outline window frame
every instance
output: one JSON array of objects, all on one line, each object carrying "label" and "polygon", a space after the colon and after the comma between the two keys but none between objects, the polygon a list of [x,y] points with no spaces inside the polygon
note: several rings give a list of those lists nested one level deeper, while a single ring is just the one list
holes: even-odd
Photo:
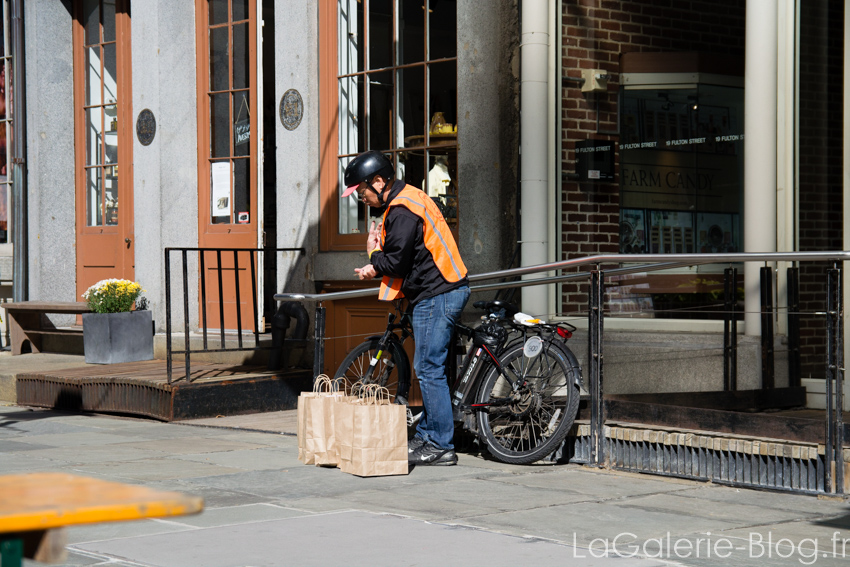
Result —
[{"label": "window frame", "polygon": [[[87,164],[87,128],[86,113],[89,108],[108,106],[103,100],[97,105],[90,105],[86,97],[88,69],[86,65],[86,45],[85,28],[82,22],[84,0],[75,0],[73,25],[74,75],[74,123],[76,178],[76,212],[78,231],[83,234],[133,234],[133,203],[118,203],[117,217],[115,224],[107,224],[105,199],[101,206],[103,214],[102,223],[90,225],[88,219],[86,187],[88,171],[98,167],[104,174],[108,166],[104,157],[101,163]],[[116,140],[117,148],[115,161],[110,164],[120,170],[115,193],[132,197],[133,187],[132,166],[133,162],[132,93],[131,87],[130,0],[115,0],[115,39],[109,42],[115,44],[116,84],[116,117],[117,123]],[[97,45],[104,45],[101,21],[99,31],[101,40]],[[100,187],[101,195],[105,194],[105,189]],[[106,0],[100,0],[101,8]]]},{"label": "window frame", "polygon": [[[237,22],[245,22],[248,27],[248,88],[232,88],[233,71],[231,67],[228,77],[229,88],[225,91],[211,91],[210,84],[209,0],[195,0],[196,17],[198,129],[198,216],[200,239],[203,243],[205,234],[216,235],[241,234],[257,236],[260,213],[258,167],[258,156],[259,120],[257,64],[258,53],[257,44],[258,25],[257,0],[248,0],[247,17]],[[232,93],[244,91],[249,92],[249,125],[250,131],[248,165],[248,175],[249,223],[240,223],[233,220],[238,211],[231,209],[231,223],[213,223],[210,206],[212,189],[211,174],[213,162],[230,162],[247,158],[236,155],[233,148],[233,122],[228,120],[230,155],[226,158],[212,157],[211,140],[210,93]],[[232,61],[233,41],[232,2],[228,1],[228,56]],[[233,168],[231,168],[230,183],[230,196],[232,204],[234,193]],[[222,27],[220,23],[213,27]]]},{"label": "window frame", "polygon": [[[422,60],[411,63],[400,63],[395,52],[390,66],[373,69],[358,70],[350,73],[341,73],[339,58],[339,0],[321,0],[318,7],[319,25],[319,76],[320,94],[319,123],[321,144],[319,169],[320,197],[319,250],[327,251],[362,250],[367,236],[366,232],[346,234],[339,233],[340,214],[339,197],[340,159],[350,158],[357,154],[340,154],[340,115],[339,86],[341,78],[388,72],[392,74],[393,112],[395,119],[390,121],[390,138],[395,146],[391,148],[368,148],[368,134],[365,148],[358,150],[375,149],[388,154],[398,169],[398,154],[411,150],[398,144],[396,127],[399,114],[399,95],[396,76],[400,70],[421,67],[424,76],[423,83],[425,99],[425,115],[424,140],[422,144],[415,146],[416,151],[424,152],[425,176],[435,149],[439,153],[452,152],[459,153],[457,140],[452,144],[432,143],[428,126],[431,118],[430,99],[432,95],[430,69],[434,64],[455,63],[455,89],[457,85],[457,55],[430,60],[428,18],[424,19],[424,47]],[[398,7],[400,0],[393,0],[393,45],[398,45]],[[368,59],[368,37],[362,48]],[[429,0],[423,0],[423,9],[428,9]],[[368,17],[363,26],[368,36]],[[368,108],[369,103],[367,94],[364,106]],[[454,112],[457,116],[457,103]]]}]

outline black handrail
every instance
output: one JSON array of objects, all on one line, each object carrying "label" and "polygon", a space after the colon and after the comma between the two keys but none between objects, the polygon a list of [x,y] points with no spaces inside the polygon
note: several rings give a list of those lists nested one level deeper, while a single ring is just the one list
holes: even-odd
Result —
[{"label": "black handrail", "polygon": [[[166,341],[167,375],[168,383],[172,383],[173,373],[173,356],[184,355],[186,381],[191,382],[190,360],[192,353],[204,353],[269,350],[276,346],[260,346],[260,334],[257,323],[259,316],[257,288],[257,265],[255,255],[261,253],[293,252],[306,253],[305,248],[220,248],[188,247],[184,248],[168,247],[165,251],[166,321]],[[200,311],[200,328],[203,339],[203,346],[199,349],[192,349],[190,339],[188,252],[197,252],[199,256],[199,276],[201,300]],[[171,262],[171,253],[179,253],[182,265],[183,317],[184,345],[184,350],[174,350],[172,337]],[[214,253],[216,260],[216,281],[219,303],[220,340],[218,348],[210,348],[208,337],[207,299],[206,290],[207,284],[206,277],[207,267],[205,259],[206,253]],[[223,254],[233,253],[233,280],[235,287],[237,347],[226,347],[224,300],[224,273],[226,269],[222,268]],[[251,282],[251,301],[254,326],[254,343],[251,347],[243,344],[242,329],[242,301],[239,274],[239,253],[248,253],[250,260],[249,266]]]}]

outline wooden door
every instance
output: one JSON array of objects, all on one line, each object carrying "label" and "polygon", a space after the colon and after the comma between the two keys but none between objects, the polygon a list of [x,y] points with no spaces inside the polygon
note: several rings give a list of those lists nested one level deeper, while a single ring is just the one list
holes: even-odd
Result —
[{"label": "wooden door", "polygon": [[[257,15],[256,0],[196,0],[198,50],[199,228],[199,246],[203,248],[256,249],[258,242],[257,161]],[[203,264],[205,288],[201,290],[202,312],[210,329],[238,329],[237,312],[242,330],[254,330],[258,322],[254,315],[253,300],[262,272],[259,268],[253,280],[250,271],[251,252],[222,253],[220,265],[217,253],[206,253]]]},{"label": "wooden door", "polygon": [[74,47],[76,185],[77,291],[78,298],[91,285],[102,279],[113,278],[134,279],[134,247],[132,165],[132,124],[130,50],[130,1],[78,0],[74,5],[73,39]]}]

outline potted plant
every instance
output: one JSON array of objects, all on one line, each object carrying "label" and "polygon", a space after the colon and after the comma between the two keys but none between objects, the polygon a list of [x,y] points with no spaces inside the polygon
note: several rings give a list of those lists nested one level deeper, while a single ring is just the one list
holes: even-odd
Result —
[{"label": "potted plant", "polygon": [[93,312],[83,314],[83,326],[85,361],[88,363],[109,364],[153,359],[153,328],[151,312],[146,309],[147,302],[142,295],[144,291],[138,283],[127,280],[107,279],[94,284],[82,295]]}]

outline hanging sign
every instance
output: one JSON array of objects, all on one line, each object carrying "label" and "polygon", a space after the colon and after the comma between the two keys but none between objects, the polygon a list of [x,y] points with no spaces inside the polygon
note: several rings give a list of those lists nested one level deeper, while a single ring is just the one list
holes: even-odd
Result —
[{"label": "hanging sign", "polygon": [[248,119],[236,121],[234,132],[235,137],[234,144],[236,146],[247,144],[250,140],[250,123]]}]

